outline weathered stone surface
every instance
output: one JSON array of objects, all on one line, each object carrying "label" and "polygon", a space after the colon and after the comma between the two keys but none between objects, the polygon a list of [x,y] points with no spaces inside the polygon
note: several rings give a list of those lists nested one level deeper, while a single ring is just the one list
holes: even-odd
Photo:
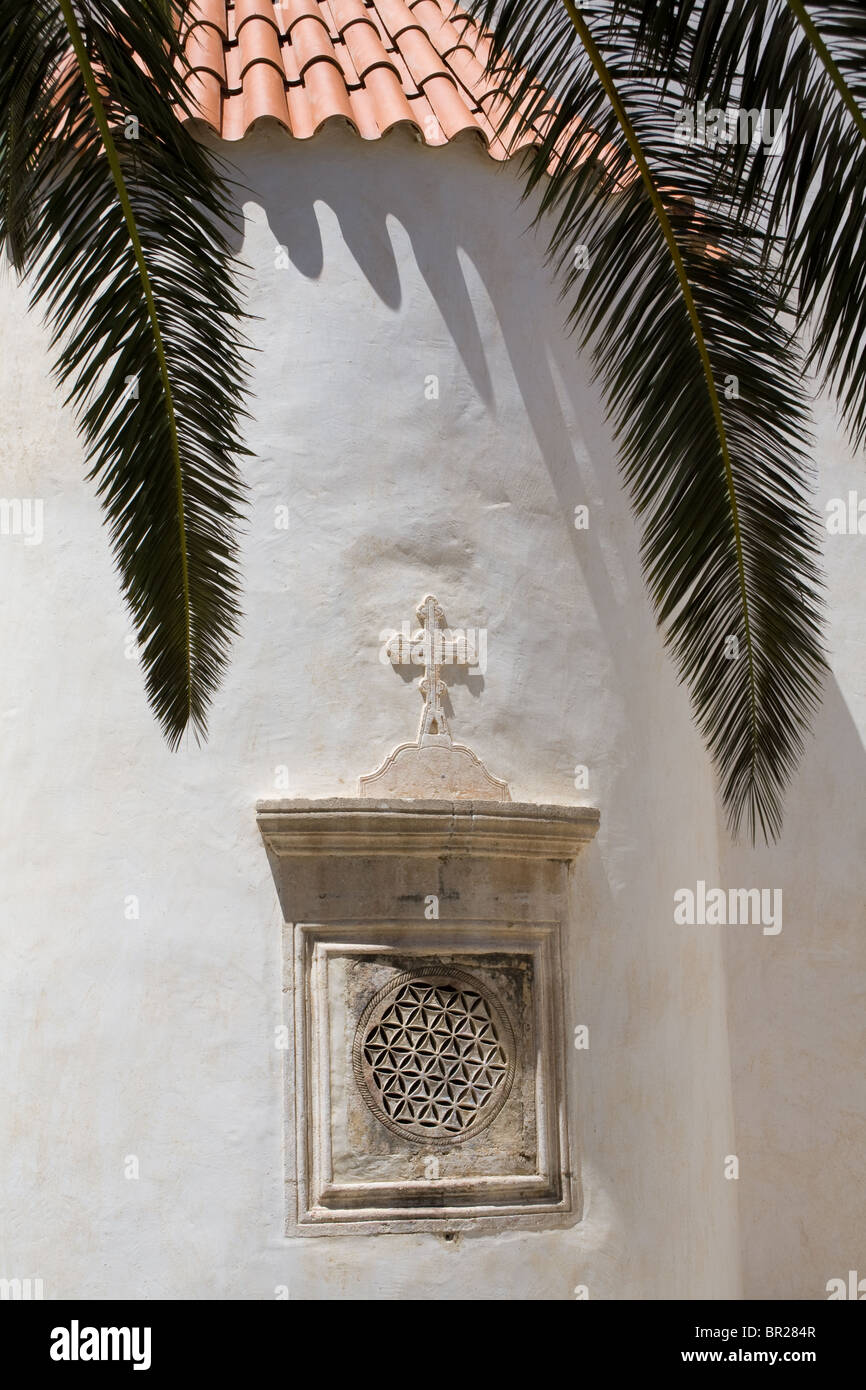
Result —
[{"label": "weathered stone surface", "polygon": [[352,854],[366,857],[381,854],[409,854],[433,857],[442,854],[468,854],[487,858],[498,855],[570,860],[597,833],[600,817],[596,808],[463,799],[357,798],[263,800],[257,803],[257,821],[267,847],[277,855]]},{"label": "weathered stone surface", "polygon": [[597,830],[599,813],[589,808],[480,801],[334,799],[259,802],[258,815],[283,910],[286,983],[292,1003],[286,1077],[287,1233],[309,1234],[569,1224],[580,1218],[581,1195],[564,1106],[565,1042],[562,989],[562,935],[568,919],[568,866]]},{"label": "weathered stone surface", "polygon": [[[287,1234],[327,1234],[573,1224],[580,1216],[580,1187],[571,1177],[574,1167],[562,1098],[564,1071],[559,924],[536,925],[518,932],[502,922],[457,935],[448,920],[421,921],[411,926],[383,922],[337,928],[308,923],[286,927],[286,948],[291,958],[295,1050],[288,1059],[286,1100]],[[404,998],[406,984],[414,983],[421,998],[428,978],[436,982],[443,1002],[460,994],[485,1000],[488,1013],[480,1028],[481,1043],[445,1041],[427,1047],[420,1028],[396,1028],[383,1002]],[[453,1118],[460,1110],[468,1118],[464,1133],[455,1133]],[[498,1069],[479,1084],[488,1052]],[[439,1027],[446,1010],[427,1008],[432,1027]],[[453,1010],[452,1024],[460,1030],[467,1011]],[[379,1045],[384,1016],[392,1047]],[[398,1090],[409,1104],[410,1113],[402,1116]]]},{"label": "weathered stone surface", "polygon": [[377,772],[360,778],[360,793],[361,797],[450,798],[473,798],[508,801],[510,794],[506,783],[491,776],[476,755],[467,747],[452,743],[450,738],[439,741],[428,738],[422,742],[402,745],[396,748]]},{"label": "weathered stone surface", "polygon": [[471,748],[453,743],[443,703],[447,690],[442,669],[478,664],[475,643],[456,637],[445,626],[445,614],[435,597],[428,594],[417,607],[416,614],[423,627],[415,634],[397,635],[388,644],[387,651],[392,664],[424,664],[424,674],[417,683],[424,701],[417,741],[397,746],[377,771],[360,777],[359,789],[361,797],[448,798],[483,798],[500,801],[510,801],[510,792],[505,782],[492,776]]}]

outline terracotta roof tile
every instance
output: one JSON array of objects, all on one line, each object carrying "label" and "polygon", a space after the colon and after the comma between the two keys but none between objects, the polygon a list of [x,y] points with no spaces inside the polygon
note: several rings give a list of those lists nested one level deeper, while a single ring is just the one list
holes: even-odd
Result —
[{"label": "terracotta roof tile", "polygon": [[[366,76],[365,86],[372,99],[375,122],[380,135],[385,134],[401,122],[417,123],[403,87],[392,66],[374,67]],[[419,134],[423,134],[419,126]]]},{"label": "terracotta roof tile", "polygon": [[360,87],[349,91],[349,100],[353,115],[354,125],[362,139],[370,140],[377,139],[381,134],[376,118],[376,107],[372,92],[365,88]]},{"label": "terracotta roof tile", "polygon": [[235,20],[235,33],[238,37],[242,27],[249,19],[260,19],[269,24],[272,28],[277,29],[276,8],[272,0],[234,0]]},{"label": "terracotta roof tile", "polygon": [[375,0],[374,7],[388,33],[395,39],[404,31],[414,26],[419,27],[419,22],[414,16],[406,0]]},{"label": "terracotta roof tile", "polygon": [[[187,84],[193,114],[226,140],[240,140],[260,118],[276,119],[294,138],[309,139],[331,119],[348,123],[366,140],[375,140],[399,125],[410,126],[424,143],[434,147],[467,135],[481,139],[491,156],[501,161],[541,141],[553,115],[548,101],[535,105],[532,92],[520,103],[524,116],[533,107],[531,127],[518,135],[514,119],[499,130],[505,107],[495,81],[486,75],[490,38],[450,0],[190,0],[181,35],[189,65]],[[589,128],[581,137],[581,127],[574,121],[558,138],[548,166],[553,169],[570,146],[571,158],[597,156],[612,175],[620,163]],[[627,188],[640,174],[633,164],[612,183],[612,192]]]},{"label": "terracotta roof tile", "polygon": [[490,80],[485,78],[485,69],[483,64],[466,45],[459,44],[448,49],[445,58],[450,68],[467,88],[474,93],[479,104],[483,100]]},{"label": "terracotta roof tile", "polygon": [[450,139],[467,130],[482,134],[488,144],[488,132],[480,125],[476,115],[470,111],[458,92],[453,80],[441,75],[433,75],[423,85],[423,91],[446,137]]},{"label": "terracotta roof tile", "polygon": [[241,52],[238,44],[231,44],[226,47],[225,54],[225,63],[227,78],[227,88],[234,93],[239,93],[242,85],[241,78]]},{"label": "terracotta roof tile", "polygon": [[448,138],[439,119],[435,113],[430,103],[422,93],[410,99],[410,104],[414,121],[426,144],[432,146],[448,144]]},{"label": "terracotta roof tile", "polygon": [[399,77],[399,71],[394,64],[392,55],[388,54],[382,45],[374,25],[366,20],[351,22],[342,32],[343,43],[339,46],[348,51],[360,83],[373,67],[390,63]]},{"label": "terracotta roof tile", "polygon": [[328,32],[321,18],[302,16],[293,26],[291,33],[291,46],[296,52],[299,71],[302,77],[308,65],[318,60],[323,59],[333,64],[339,74],[340,70]]},{"label": "terracotta roof tile", "polygon": [[221,31],[224,37],[228,37],[226,5],[223,0],[192,0],[189,9],[189,17],[191,25],[197,22],[202,22],[211,24]]},{"label": "terracotta roof tile", "polygon": [[[233,0],[192,0],[184,46],[192,68],[188,84],[196,115],[227,140],[239,140],[262,117],[277,120],[296,138],[308,139],[332,118],[349,122],[363,139],[375,140],[400,124],[411,126],[423,142],[434,147],[467,134],[479,138],[497,160],[515,152],[494,135],[497,101],[483,67],[490,44],[474,22],[448,0]],[[533,142],[530,134],[521,140],[522,147]]]},{"label": "terracotta roof tile", "polygon": [[[243,102],[246,128],[263,116],[269,116],[285,124],[287,116],[286,87],[284,74],[269,60],[253,60],[242,68],[242,88],[240,97]],[[226,101],[230,105],[234,98],[230,96]]]},{"label": "terracotta roof tile", "polygon": [[214,129],[219,130],[223,124],[223,87],[217,78],[208,72],[196,71],[189,76],[187,87],[192,109]]},{"label": "terracotta roof tile", "polygon": [[204,71],[211,72],[224,86],[226,81],[225,52],[225,45],[223,36],[219,29],[209,23],[196,23],[188,32],[185,41],[185,50],[192,72]]},{"label": "terracotta roof tile", "polygon": [[362,0],[331,0],[329,9],[333,16],[337,27],[337,32],[341,34],[345,31],[346,26],[352,23],[360,21],[371,23],[368,7]]},{"label": "terracotta roof tile", "polygon": [[250,65],[263,62],[269,63],[281,77],[284,73],[280,40],[276,28],[266,20],[259,17],[252,17],[238,26],[238,45],[241,59],[240,74],[242,84]]},{"label": "terracotta roof tile", "polygon": [[450,71],[446,63],[435,50],[426,35],[419,29],[409,29],[403,31],[397,40],[399,50],[417,84],[421,87],[433,76],[450,77]]},{"label": "terracotta roof tile", "polygon": [[303,70],[304,88],[309,98],[315,129],[319,129],[329,119],[341,117],[353,121],[348,93],[342,73],[335,61],[323,57],[310,60]]}]

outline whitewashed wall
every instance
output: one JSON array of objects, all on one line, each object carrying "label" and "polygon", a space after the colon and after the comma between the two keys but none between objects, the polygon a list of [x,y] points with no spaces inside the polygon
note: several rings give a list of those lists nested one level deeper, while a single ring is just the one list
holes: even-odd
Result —
[{"label": "whitewashed wall", "polygon": [[[243,545],[247,620],[204,747],[166,751],[125,648],[129,628],[73,426],[49,382],[45,337],[7,273],[0,298],[3,496],[44,498],[44,541],[0,536],[2,769],[3,1028],[0,1275],[43,1278],[46,1297],[271,1298],[282,1284],[296,1297],[570,1298],[579,1283],[595,1298],[731,1297],[761,1291],[821,1296],[824,1280],[854,1259],[843,1204],[860,1200],[850,1149],[829,1151],[827,1125],[852,1133],[847,1104],[858,1062],[850,980],[865,876],[858,781],[866,707],[861,646],[850,646],[792,808],[792,841],[755,871],[768,887],[784,866],[786,894],[814,885],[775,939],[753,929],[674,926],[673,890],[741,872],[719,828],[711,771],[652,621],[639,573],[636,531],[617,481],[613,449],[598,396],[567,338],[512,170],[498,168],[473,146],[421,149],[400,134],[373,146],[332,131],[303,146],[262,131],[230,150],[245,185],[255,381],[250,525]],[[587,1217],[569,1231],[444,1240],[434,1235],[285,1241],[282,1206],[279,909],[253,812],[258,796],[356,794],[357,779],[417,729],[420,696],[378,657],[379,631],[413,617],[415,602],[433,590],[453,624],[489,629],[488,673],[452,686],[453,728],[522,799],[598,804],[603,827],[577,866],[569,1023],[590,1026],[590,1051],[571,1053],[571,1118],[581,1138]],[[838,612],[859,614],[855,538],[832,571]],[[820,1137],[804,1122],[799,1165],[790,1138],[814,1102],[822,1105]],[[576,504],[590,506],[589,531],[573,529]],[[589,790],[574,791],[574,765],[590,768]],[[740,1157],[740,1182],[724,1179],[727,1154]],[[140,1179],[124,1178],[125,1156],[138,1156]],[[816,921],[825,875],[833,906]],[[439,377],[439,400],[424,398],[429,376]]]},{"label": "whitewashed wall", "polygon": [[866,1143],[866,779],[866,623],[863,589],[866,566],[866,459],[851,459],[827,402],[819,401],[816,411],[817,506],[826,519],[854,492],[863,510],[863,534],[826,534],[825,546],[831,675],[811,743],[789,798],[784,837],[771,851],[734,850],[720,837],[721,866],[726,881],[746,885],[757,881],[783,889],[784,931],[756,942],[744,932],[729,931],[726,938],[732,1071],[735,1090],[737,1144],[742,1160],[739,1187],[745,1289],[754,1298],[826,1298],[828,1280],[847,1279],[851,1269],[866,1279],[866,1187],[862,1178]]}]

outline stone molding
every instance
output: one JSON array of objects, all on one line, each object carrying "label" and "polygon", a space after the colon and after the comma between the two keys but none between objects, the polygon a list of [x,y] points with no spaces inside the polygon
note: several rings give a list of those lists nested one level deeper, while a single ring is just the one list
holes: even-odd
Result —
[{"label": "stone molding", "polygon": [[266,846],[279,856],[332,855],[467,855],[476,857],[521,856],[570,862],[595,835],[601,818],[596,808],[516,802],[335,798],[319,800],[265,800],[257,803],[257,821]]},{"label": "stone molding", "polygon": [[[285,1077],[286,1235],[339,1235],[415,1231],[473,1231],[570,1225],[582,1217],[579,1163],[569,1135],[565,1081],[568,1059],[563,997],[569,866],[598,830],[600,816],[595,808],[500,801],[357,798],[261,800],[256,814],[283,911],[287,1051]],[[405,1135],[372,1107],[356,1044],[369,1009],[408,976],[423,979],[431,975],[447,983],[471,975],[481,996],[500,1000],[506,1018],[494,1030],[507,1044],[509,1083],[502,1105],[454,1142],[449,1134]],[[418,1060],[430,1044],[407,1033],[385,1041],[395,1054],[368,1058],[368,1068],[382,1067],[381,1093],[410,1095],[420,1085],[426,1103],[443,1105],[438,1088],[458,1087],[446,1102],[464,1106],[463,1081],[433,1072]],[[423,1106],[413,1124],[429,1124],[430,1116]],[[469,1052],[452,1065],[480,1060]]]}]

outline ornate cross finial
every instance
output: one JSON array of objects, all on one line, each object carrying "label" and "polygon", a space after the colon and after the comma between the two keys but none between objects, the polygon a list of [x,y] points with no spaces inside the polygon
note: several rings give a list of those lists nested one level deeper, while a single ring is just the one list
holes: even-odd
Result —
[{"label": "ornate cross finial", "polygon": [[415,611],[422,628],[413,633],[407,620],[401,632],[392,634],[381,653],[393,666],[412,664],[424,667],[424,674],[418,683],[424,704],[416,743],[398,745],[376,772],[360,777],[360,795],[411,798],[440,797],[506,801],[511,799],[506,783],[491,776],[471,749],[452,742],[443,706],[447,686],[442,674],[443,665],[456,665],[486,669],[486,630],[448,630],[443,609],[434,596],[427,594]]},{"label": "ornate cross finial", "polygon": [[405,631],[391,639],[386,650],[393,665],[412,664],[424,665],[424,674],[418,683],[424,701],[419,732],[419,742],[424,743],[430,740],[451,741],[443,704],[448,685],[441,675],[443,664],[473,666],[479,664],[479,653],[474,640],[465,633],[452,634],[447,628],[444,611],[434,596],[428,594],[417,607],[416,616],[423,627],[412,635]]}]

